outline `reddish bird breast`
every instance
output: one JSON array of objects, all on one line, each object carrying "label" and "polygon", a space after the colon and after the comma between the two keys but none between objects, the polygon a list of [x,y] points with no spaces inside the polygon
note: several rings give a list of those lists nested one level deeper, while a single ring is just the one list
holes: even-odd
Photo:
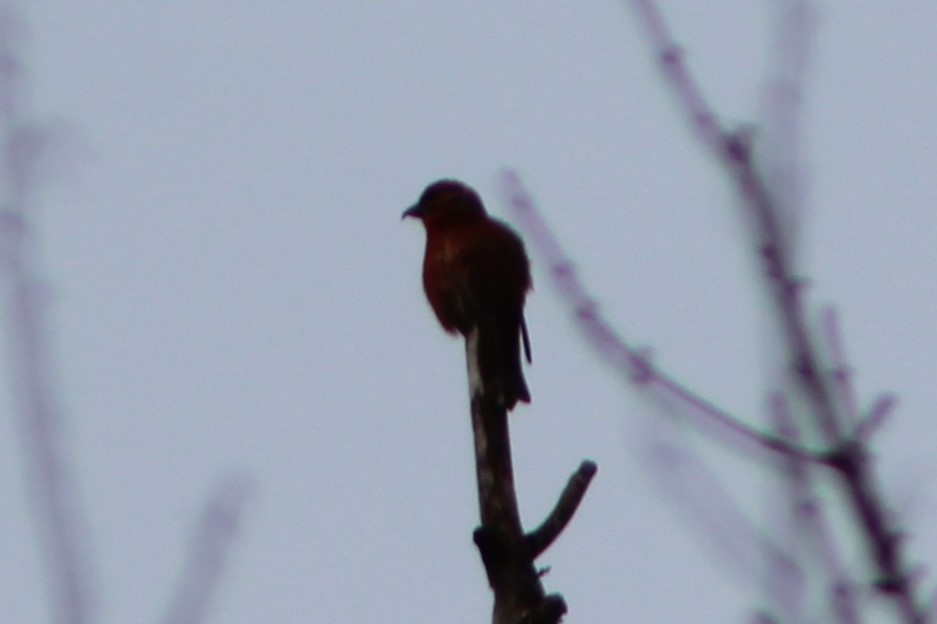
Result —
[{"label": "reddish bird breast", "polygon": [[422,219],[428,235],[423,267],[423,284],[430,305],[445,330],[466,335],[477,327],[479,338],[479,364],[486,393],[493,392],[509,410],[519,401],[529,402],[530,396],[521,368],[521,339],[529,361],[530,357],[523,312],[526,294],[531,287],[529,263],[521,238],[508,226],[488,216],[477,194],[465,185],[452,181],[440,181],[427,188],[416,205],[403,214]]}]

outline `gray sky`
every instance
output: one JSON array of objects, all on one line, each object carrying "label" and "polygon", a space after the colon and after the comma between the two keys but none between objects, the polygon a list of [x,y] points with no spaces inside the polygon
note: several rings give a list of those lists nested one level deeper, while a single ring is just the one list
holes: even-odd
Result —
[{"label": "gray sky", "polygon": [[[502,166],[516,167],[607,313],[629,338],[652,349],[659,363],[752,423],[763,418],[761,307],[747,244],[728,187],[685,130],[630,14],[621,3],[515,2],[158,2],[33,0],[23,5],[33,112],[60,127],[39,215],[57,366],[86,513],[102,622],[156,622],[165,605],[204,500],[226,473],[246,473],[254,485],[240,534],[208,622],[483,622],[490,610],[489,591],[471,537],[477,518],[462,346],[439,330],[420,289],[423,231],[399,215],[436,177],[455,176],[479,188],[492,212],[506,216],[495,182]],[[937,551],[933,446],[937,328],[937,216],[933,166],[937,139],[933,2],[901,0],[884,8],[844,2],[824,2],[809,76],[804,131],[809,179],[804,248],[813,305],[838,304],[863,400],[887,389],[900,395],[900,409],[878,440],[885,485],[913,533],[912,549],[921,557]],[[570,326],[532,251],[536,289],[527,306],[535,361],[527,374],[534,401],[512,415],[518,490],[526,524],[539,523],[581,458],[597,460],[599,474],[569,529],[539,563],[553,567],[544,583],[570,603],[569,622],[739,622],[748,615],[759,581],[720,560],[704,533],[660,492],[647,459],[654,415],[600,366]],[[757,119],[771,31],[765,2],[664,2],[692,68],[727,123]],[[11,418],[0,419],[0,568],[0,619],[11,624],[42,622],[46,603]],[[754,516],[763,511],[763,473],[694,441]]]}]

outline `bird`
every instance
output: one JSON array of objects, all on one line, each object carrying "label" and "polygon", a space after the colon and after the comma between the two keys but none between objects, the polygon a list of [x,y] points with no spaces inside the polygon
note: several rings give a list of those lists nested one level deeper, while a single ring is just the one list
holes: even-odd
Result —
[{"label": "bird", "polygon": [[404,211],[402,219],[409,217],[421,220],[426,230],[426,244],[422,272],[423,287],[430,306],[445,331],[455,334],[459,333],[467,338],[477,329],[477,360],[484,396],[492,397],[509,411],[519,402],[530,403],[531,397],[522,369],[521,344],[528,363],[532,362],[529,337],[523,311],[527,293],[532,289],[530,263],[522,239],[510,226],[489,216],[478,193],[462,182],[452,179],[441,179],[427,186],[416,204]]}]

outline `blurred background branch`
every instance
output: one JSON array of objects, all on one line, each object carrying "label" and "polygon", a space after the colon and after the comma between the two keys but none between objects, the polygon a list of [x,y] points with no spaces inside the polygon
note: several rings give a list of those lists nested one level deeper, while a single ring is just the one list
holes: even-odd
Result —
[{"label": "blurred background branch", "polygon": [[[49,289],[42,277],[38,232],[35,223],[42,184],[41,165],[59,137],[51,127],[32,118],[28,101],[28,82],[21,51],[27,30],[14,3],[0,4],[0,178],[3,194],[0,203],[0,261],[5,280],[5,320],[9,379],[22,450],[26,489],[44,563],[52,621],[63,624],[90,624],[96,621],[99,593],[95,583],[95,565],[72,455],[72,441],[58,396],[57,371],[47,315]],[[162,621],[166,624],[196,624],[204,619],[209,601],[223,570],[222,564],[236,536],[250,482],[241,476],[227,478],[207,502],[176,593]]]},{"label": "blurred background branch", "polygon": [[[630,0],[634,15],[645,33],[663,77],[694,136],[720,166],[734,189],[747,226],[776,324],[781,356],[769,394],[771,426],[761,428],[729,413],[653,365],[642,351],[628,344],[598,310],[598,304],[577,279],[574,267],[513,171],[502,176],[507,202],[547,262],[553,283],[573,313],[574,321],[600,356],[667,413],[690,417],[691,422],[715,424],[734,446],[755,446],[780,453],[776,466],[789,483],[784,498],[800,530],[786,535],[803,543],[792,550],[800,553],[801,563],[779,556],[787,547],[765,549],[767,565],[777,571],[771,619],[806,622],[813,614],[799,606],[797,583],[788,583],[809,567],[819,567],[829,590],[828,613],[837,621],[846,624],[861,620],[852,580],[844,573],[838,552],[845,535],[834,535],[825,522],[823,509],[813,492],[820,466],[837,476],[852,512],[853,526],[863,541],[876,572],[861,584],[868,590],[877,590],[895,606],[899,619],[908,624],[922,624],[930,620],[904,546],[903,532],[885,500],[871,457],[869,436],[857,415],[857,402],[835,314],[827,312],[823,332],[813,329],[804,299],[806,283],[797,270],[796,236],[804,204],[804,168],[800,151],[800,122],[805,76],[814,37],[814,8],[811,2],[796,0],[775,2],[775,59],[764,89],[764,138],[754,127],[725,128],[687,64],[683,48],[674,38],[658,4],[652,0]],[[889,410],[893,401],[886,395],[867,410],[877,424]],[[719,492],[718,480],[705,487],[686,488],[684,499],[692,492]],[[684,463],[693,457],[678,451],[674,456]],[[697,509],[693,515],[699,521],[708,516]],[[741,520],[730,524],[738,528],[748,524]],[[793,591],[780,591],[785,584]]]},{"label": "blurred background branch", "polygon": [[21,48],[25,27],[12,3],[0,4],[0,134],[2,142],[1,168],[4,195],[0,212],[0,261],[5,275],[9,381],[21,438],[24,466],[33,519],[40,537],[53,621],[68,624],[87,624],[93,621],[96,598],[87,532],[79,498],[68,434],[56,393],[55,374],[46,318],[47,291],[39,272],[34,198],[36,168],[49,137],[38,123],[29,117],[27,101],[27,79],[22,61]]},{"label": "blurred background branch", "polygon": [[220,482],[206,503],[188,549],[188,558],[180,573],[173,595],[160,624],[198,624],[205,621],[216,588],[225,570],[225,564],[240,528],[244,508],[252,487],[250,480],[242,475],[230,475]]}]

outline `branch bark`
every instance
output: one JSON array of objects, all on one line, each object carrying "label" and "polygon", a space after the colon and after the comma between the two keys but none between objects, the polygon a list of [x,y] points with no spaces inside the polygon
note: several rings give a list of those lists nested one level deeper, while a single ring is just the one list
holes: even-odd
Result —
[{"label": "branch bark", "polygon": [[471,403],[471,413],[476,456],[476,467],[481,525],[474,531],[474,541],[479,550],[489,583],[494,593],[493,624],[556,624],[567,611],[566,603],[560,594],[546,594],[534,561],[559,535],[574,515],[596,470],[596,464],[586,460],[571,478],[554,509],[540,527],[529,535],[523,532],[514,485],[507,411],[495,398],[487,395],[479,372],[477,352],[478,334],[477,328],[466,337],[466,351]]}]

